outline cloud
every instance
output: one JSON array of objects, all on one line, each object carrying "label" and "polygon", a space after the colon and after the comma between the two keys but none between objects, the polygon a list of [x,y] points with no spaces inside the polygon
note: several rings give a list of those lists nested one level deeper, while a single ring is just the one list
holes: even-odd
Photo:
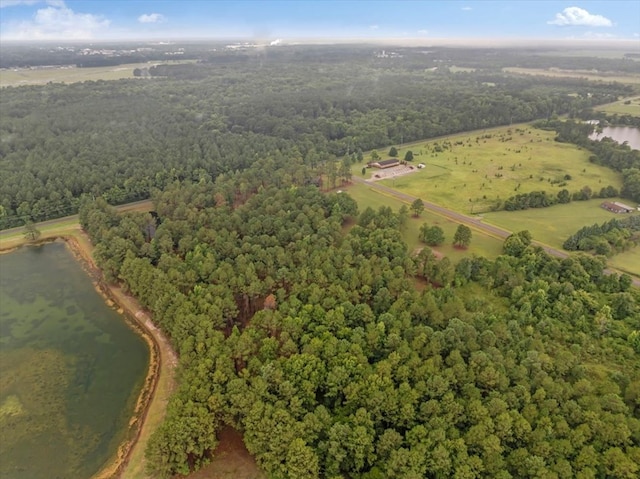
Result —
[{"label": "cloud", "polygon": [[270,42],[269,46],[277,46],[282,44],[282,39],[277,39],[275,40]]},{"label": "cloud", "polygon": [[471,11],[472,9],[473,8],[469,6],[465,6],[461,8],[464,11]]},{"label": "cloud", "polygon": [[152,13],[150,14],[144,14],[138,17],[138,21],[141,23],[162,23],[166,21],[167,20],[165,16],[161,14],[157,13]]},{"label": "cloud", "polygon": [[101,16],[85,13],[76,12],[66,6],[63,1],[51,0],[46,2],[49,6],[37,10],[32,20],[24,21],[11,24],[7,24],[2,36],[4,39],[25,40],[50,40],[59,39],[66,40],[89,39],[94,38],[96,33],[106,30],[110,26],[110,21]]},{"label": "cloud", "polygon": [[374,25],[370,25],[369,28],[369,29],[373,30],[377,30],[379,29],[379,25],[375,24]]},{"label": "cloud", "polygon": [[594,15],[583,9],[578,7],[569,7],[564,9],[561,13],[557,13],[554,19],[546,23],[551,25],[566,26],[579,26],[602,27],[610,27],[614,24],[609,19],[601,15]]},{"label": "cloud", "polygon": [[421,29],[417,31],[418,34],[423,35],[428,35],[428,30],[425,29]]}]

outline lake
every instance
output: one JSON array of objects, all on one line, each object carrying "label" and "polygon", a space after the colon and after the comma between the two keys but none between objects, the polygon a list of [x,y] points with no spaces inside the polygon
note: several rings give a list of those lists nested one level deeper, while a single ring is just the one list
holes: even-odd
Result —
[{"label": "lake", "polygon": [[15,479],[86,479],[96,473],[113,458],[119,445],[127,436],[128,426],[148,368],[150,352],[144,340],[128,326],[124,318],[108,306],[96,291],[89,277],[63,243],[51,243],[42,246],[22,248],[9,254],[0,255],[0,477]]},{"label": "lake", "polygon": [[599,140],[605,137],[610,137],[615,141],[622,144],[623,142],[627,141],[630,148],[640,150],[640,130],[639,128],[624,126],[607,126],[609,127],[604,127],[602,133],[598,134],[595,132],[588,137],[592,140]]}]

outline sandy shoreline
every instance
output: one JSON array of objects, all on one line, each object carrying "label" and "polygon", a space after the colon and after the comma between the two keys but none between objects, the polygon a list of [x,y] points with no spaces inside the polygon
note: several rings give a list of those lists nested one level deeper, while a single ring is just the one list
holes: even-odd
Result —
[{"label": "sandy shoreline", "polygon": [[[166,398],[158,398],[157,389],[161,374],[169,376],[169,390],[173,389],[174,372],[177,362],[177,355],[172,349],[167,337],[153,324],[147,312],[145,312],[136,299],[129,295],[119,287],[107,283],[103,280],[101,272],[94,262],[92,255],[93,247],[89,239],[83,231],[78,229],[68,233],[34,242],[22,244],[39,245],[54,241],[63,240],[70,251],[89,276],[96,290],[110,307],[115,308],[125,319],[128,325],[147,342],[150,352],[149,366],[146,377],[129,424],[129,428],[125,439],[107,465],[94,475],[91,479],[144,478],[144,450],[148,437],[152,432],[148,420],[149,410],[155,405],[159,410],[162,418],[166,409]],[[0,249],[0,254],[10,253],[22,245],[13,245]],[[131,459],[135,454],[138,458],[137,471],[131,471]],[[146,438],[142,442],[141,437]]]}]

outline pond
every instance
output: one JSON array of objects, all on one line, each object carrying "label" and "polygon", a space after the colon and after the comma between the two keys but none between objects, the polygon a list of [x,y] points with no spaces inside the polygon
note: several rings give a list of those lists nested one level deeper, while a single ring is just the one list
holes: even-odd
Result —
[{"label": "pond", "polygon": [[150,352],[146,343],[96,291],[89,277],[63,243],[52,243],[37,247],[28,247],[0,256],[0,477],[18,479],[89,478],[107,464],[127,435],[129,423],[148,368]]},{"label": "pond", "polygon": [[630,147],[630,148],[640,150],[640,130],[639,128],[624,126],[608,126],[603,128],[603,132],[599,134],[595,132],[591,134],[589,138],[592,140],[599,140],[605,137],[609,137],[621,144],[626,141]]}]

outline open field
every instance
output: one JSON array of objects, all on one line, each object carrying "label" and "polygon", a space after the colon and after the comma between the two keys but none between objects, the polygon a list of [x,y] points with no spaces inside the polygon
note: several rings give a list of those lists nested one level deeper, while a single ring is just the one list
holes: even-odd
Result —
[{"label": "open field", "polygon": [[78,68],[74,66],[67,66],[27,69],[20,69],[10,70],[6,69],[0,70],[0,87],[45,84],[49,82],[58,83],[73,83],[94,80],[115,80],[129,78],[134,78],[133,71],[136,68],[146,68],[161,64],[169,64],[184,63],[184,61],[172,61],[168,62],[158,62],[127,64],[103,67]]},{"label": "open field", "polygon": [[[602,199],[594,199],[587,201],[575,201],[568,204],[556,205],[548,208],[532,209],[514,212],[503,211],[487,213],[483,215],[485,223],[489,223],[511,231],[529,230],[534,239],[557,249],[562,249],[562,245],[567,238],[584,226],[595,224],[601,224],[612,219],[622,219],[628,216],[614,214],[600,207]],[[640,277],[640,246],[631,250],[621,253],[612,257],[609,261],[610,266]],[[629,200],[621,199],[611,199],[615,201],[620,201],[628,204]],[[640,212],[636,212],[632,215],[640,215]]]},{"label": "open field", "polygon": [[[411,174],[381,181],[386,185],[400,191],[438,204],[462,213],[473,214],[488,212],[498,200],[504,200],[516,194],[543,190],[552,195],[565,188],[572,193],[588,186],[595,192],[610,184],[620,190],[621,178],[618,173],[588,161],[589,152],[573,145],[554,142],[555,133],[536,129],[527,124],[520,124],[411,144],[398,148],[399,158],[403,158],[406,151],[411,150],[414,154],[413,166],[423,162],[427,167]],[[361,176],[362,163],[353,167],[353,174]],[[388,157],[387,150],[378,150],[383,159]],[[370,177],[380,170],[369,169],[366,176]],[[369,157],[368,153],[365,157],[365,164]]]},{"label": "open field", "polygon": [[[605,112],[609,114],[629,115],[636,116],[640,117],[640,95],[639,97],[629,98],[624,99],[617,102],[612,103],[605,105],[600,106],[595,108],[595,110]],[[628,104],[625,102],[629,102]]]},{"label": "open field", "polygon": [[636,85],[640,84],[640,74],[629,74],[617,72],[602,72],[571,70],[565,70],[553,68],[547,69],[524,68],[518,67],[507,67],[502,70],[510,73],[557,77],[583,78],[591,81],[616,82]]},{"label": "open field", "polygon": [[[437,225],[443,229],[445,236],[445,244],[432,249],[446,256],[456,263],[462,258],[474,255],[483,256],[493,259],[502,253],[502,240],[484,234],[472,228],[473,236],[469,250],[459,250],[453,247],[451,243],[459,223],[437,214],[425,210],[418,219],[411,214],[403,231],[403,238],[411,251],[427,246],[418,240],[419,230],[422,224]],[[396,213],[403,204],[410,205],[394,197],[385,195],[371,188],[365,184],[355,183],[343,189],[358,202],[360,213],[369,206],[376,210],[381,206],[390,206]]]}]

